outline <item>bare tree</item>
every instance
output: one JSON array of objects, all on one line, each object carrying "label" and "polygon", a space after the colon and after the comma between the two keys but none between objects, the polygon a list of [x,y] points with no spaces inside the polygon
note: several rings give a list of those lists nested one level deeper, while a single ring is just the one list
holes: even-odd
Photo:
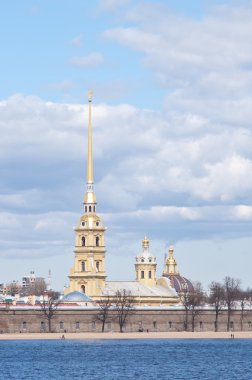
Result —
[{"label": "bare tree", "polygon": [[103,298],[98,301],[99,307],[99,311],[96,317],[97,317],[98,320],[101,321],[102,325],[102,332],[104,332],[105,328],[105,324],[109,317],[109,312],[112,305],[110,296],[105,297],[107,298]]},{"label": "bare tree", "polygon": [[208,300],[210,304],[214,306],[215,314],[215,323],[214,321],[215,328],[215,332],[219,331],[218,330],[218,319],[221,311],[224,305],[224,289],[223,285],[217,282],[213,281],[210,285],[209,287],[210,291],[209,298]]},{"label": "bare tree", "polygon": [[240,328],[242,332],[243,330],[243,324],[244,318],[246,311],[246,306],[251,303],[251,301],[252,289],[248,288],[245,290],[241,290],[243,289],[238,290],[238,293],[237,298],[240,305],[241,310],[240,321]]},{"label": "bare tree", "polygon": [[43,295],[43,299],[40,305],[43,316],[48,322],[48,330],[51,334],[52,330],[52,320],[54,317],[57,311],[59,303],[60,303],[59,296],[59,294],[60,293],[51,291],[47,293],[47,296]]},{"label": "bare tree", "polygon": [[185,287],[181,290],[180,295],[181,301],[184,307],[185,312],[184,329],[186,331],[188,331],[188,321],[189,317],[190,303],[190,293],[187,287]]},{"label": "bare tree", "polygon": [[193,284],[193,289],[188,290],[188,287],[185,287],[181,290],[180,295],[181,301],[184,307],[185,312],[184,329],[186,331],[188,331],[189,325],[189,317],[191,314],[192,330],[193,332],[195,328],[195,320],[197,315],[199,315],[200,311],[200,306],[201,306],[204,299],[204,294],[202,286],[200,282],[197,282]]},{"label": "bare tree", "polygon": [[193,284],[193,289],[189,294],[189,308],[191,316],[192,322],[192,332],[194,332],[195,326],[195,319],[200,313],[200,306],[202,305],[204,298],[204,294],[202,286],[203,285],[199,282],[197,282]]},{"label": "bare tree", "polygon": [[225,304],[227,308],[227,331],[230,331],[230,320],[231,314],[235,304],[235,302],[238,298],[238,296],[240,289],[240,280],[232,278],[228,276],[224,278],[224,294]]},{"label": "bare tree", "polygon": [[25,290],[26,295],[32,295],[39,296],[43,295],[46,290],[46,283],[44,279],[42,278],[36,278],[34,282],[29,285]]},{"label": "bare tree", "polygon": [[14,281],[6,285],[6,287],[7,293],[8,293],[12,296],[16,296],[14,295],[19,294],[20,288],[20,286],[18,282],[16,281]]},{"label": "bare tree", "polygon": [[123,327],[125,326],[128,316],[132,314],[134,311],[133,312],[134,306],[134,297],[130,294],[132,293],[128,292],[124,289],[123,290],[119,290],[117,291],[113,300],[113,304],[116,311],[116,316],[117,316],[121,334],[123,331]]}]

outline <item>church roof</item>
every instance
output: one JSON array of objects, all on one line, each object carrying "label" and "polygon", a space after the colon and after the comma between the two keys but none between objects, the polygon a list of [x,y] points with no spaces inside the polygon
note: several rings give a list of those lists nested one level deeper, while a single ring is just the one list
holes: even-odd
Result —
[{"label": "church roof", "polygon": [[193,291],[193,286],[191,282],[186,278],[178,274],[174,274],[176,275],[170,275],[166,277],[169,278],[171,286],[175,289],[177,293],[180,293],[184,291]]},{"label": "church roof", "polygon": [[62,300],[64,301],[71,302],[92,302],[91,298],[90,298],[85,294],[81,292],[77,291],[73,291],[65,295]]},{"label": "church roof", "polygon": [[125,290],[131,293],[132,296],[137,297],[177,297],[177,294],[175,290],[171,288],[167,288],[164,286],[158,285],[152,286],[148,286],[140,283],[136,281],[107,281],[104,288],[102,290],[103,295],[111,295],[115,294],[118,290],[120,291]]}]

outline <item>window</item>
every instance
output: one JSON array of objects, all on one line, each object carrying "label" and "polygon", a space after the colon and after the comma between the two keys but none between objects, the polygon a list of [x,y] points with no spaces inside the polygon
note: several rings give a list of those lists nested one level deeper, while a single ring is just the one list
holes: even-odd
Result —
[{"label": "window", "polygon": [[149,260],[149,263],[153,262],[152,261],[151,257]]},{"label": "window", "polygon": [[96,272],[100,272],[99,271],[100,262],[98,260],[96,263]]},{"label": "window", "polygon": [[85,292],[85,286],[83,284],[81,287],[81,290],[84,294]]},{"label": "window", "polygon": [[83,228],[85,226],[85,222],[83,220],[81,224],[82,226]]},{"label": "window", "polygon": [[149,278],[150,280],[152,277],[152,272],[150,270],[148,274]]},{"label": "window", "polygon": [[169,326],[170,330],[172,327],[172,323],[173,322],[169,321]]},{"label": "window", "polygon": [[230,325],[231,330],[235,329],[234,328],[234,322],[232,321],[231,320]]},{"label": "window", "polygon": [[95,214],[95,206],[93,206],[93,211]]},{"label": "window", "polygon": [[78,320],[75,324],[76,330],[79,330],[80,328],[80,323]]},{"label": "window", "polygon": [[45,322],[43,321],[41,321],[41,331],[45,331]]},{"label": "window", "polygon": [[64,328],[64,322],[60,321],[60,329],[63,330]]},{"label": "window", "polygon": [[141,279],[144,279],[144,271],[141,271]]},{"label": "window", "polygon": [[87,212],[87,206],[85,206],[85,212]]},{"label": "window", "polygon": [[27,329],[27,322],[25,321],[23,322],[22,323],[22,329],[25,330]]},{"label": "window", "polygon": [[203,327],[203,323],[204,322],[200,321],[200,328],[202,331]]},{"label": "window", "polygon": [[99,237],[97,235],[96,240],[96,246],[99,246]]},{"label": "window", "polygon": [[96,225],[97,226],[99,226],[99,222],[97,220]]},{"label": "window", "polygon": [[248,329],[251,330],[251,321],[249,321],[248,324]]},{"label": "window", "polygon": [[144,330],[142,324],[142,322],[139,322],[138,332],[139,330],[139,332],[143,332]]},{"label": "window", "polygon": [[86,268],[86,263],[87,262],[83,261],[81,263],[81,271],[84,272],[85,272]]},{"label": "window", "polygon": [[89,212],[93,211],[92,210],[91,206],[89,206]]},{"label": "window", "polygon": [[155,321],[153,321],[153,326],[155,330],[157,327],[157,322]]},{"label": "window", "polygon": [[96,322],[94,321],[92,321],[92,330],[95,331],[96,329]]},{"label": "window", "polygon": [[83,235],[81,239],[82,243],[82,246],[85,246],[85,237]]}]

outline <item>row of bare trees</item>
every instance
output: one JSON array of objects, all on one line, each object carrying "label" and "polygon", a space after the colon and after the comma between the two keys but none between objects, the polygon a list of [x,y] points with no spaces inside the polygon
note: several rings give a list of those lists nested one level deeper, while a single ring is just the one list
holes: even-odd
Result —
[{"label": "row of bare trees", "polygon": [[195,283],[193,290],[183,289],[180,295],[182,303],[184,307],[185,313],[184,329],[187,331],[189,327],[189,318],[190,316],[192,331],[194,331],[195,327],[195,319],[202,311],[202,307],[207,304],[215,310],[215,319],[214,323],[216,333],[218,330],[218,323],[220,314],[225,310],[227,317],[227,331],[230,331],[231,327],[231,322],[230,322],[232,311],[236,309],[240,309],[240,321],[241,325],[239,329],[243,330],[243,321],[246,307],[251,307],[252,303],[252,289],[249,288],[245,290],[242,289],[240,280],[228,276],[224,278],[222,283],[213,281],[209,287],[209,292],[205,293],[200,282]]},{"label": "row of bare trees", "polygon": [[41,278],[36,278],[35,280],[28,285],[27,286],[23,286],[18,283],[19,282],[14,281],[6,285],[6,292],[12,296],[18,295],[23,296],[30,296],[32,295],[39,296],[43,294],[47,288],[45,280]]},{"label": "row of bare trees", "polygon": [[119,290],[112,296],[108,296],[103,299],[99,300],[99,311],[97,315],[97,319],[101,322],[102,326],[102,332],[106,331],[105,330],[105,323],[116,319],[118,321],[120,332],[122,332],[127,320],[128,316],[132,314],[134,310],[134,297],[124,289],[120,291]]},{"label": "row of bare trees", "polygon": [[[106,323],[116,320],[118,321],[120,332],[123,332],[124,327],[126,323],[128,316],[132,314],[134,310],[134,297],[128,292],[124,289],[125,290],[118,291],[112,296],[108,296],[104,297],[98,302],[99,308],[95,318],[101,322],[102,328],[102,332],[104,332]],[[57,311],[60,304],[59,293],[51,291],[44,297],[40,304],[42,315],[47,321],[48,325],[48,331],[52,333],[52,320],[55,316]]]}]

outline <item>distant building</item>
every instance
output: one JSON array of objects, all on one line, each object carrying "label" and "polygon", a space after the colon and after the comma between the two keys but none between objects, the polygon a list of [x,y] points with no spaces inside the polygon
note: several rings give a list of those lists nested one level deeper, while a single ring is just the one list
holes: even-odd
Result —
[{"label": "distant building", "polygon": [[45,282],[45,281],[44,277],[36,277],[34,271],[31,271],[29,275],[22,278],[22,287],[23,289],[30,288],[36,284]]}]

